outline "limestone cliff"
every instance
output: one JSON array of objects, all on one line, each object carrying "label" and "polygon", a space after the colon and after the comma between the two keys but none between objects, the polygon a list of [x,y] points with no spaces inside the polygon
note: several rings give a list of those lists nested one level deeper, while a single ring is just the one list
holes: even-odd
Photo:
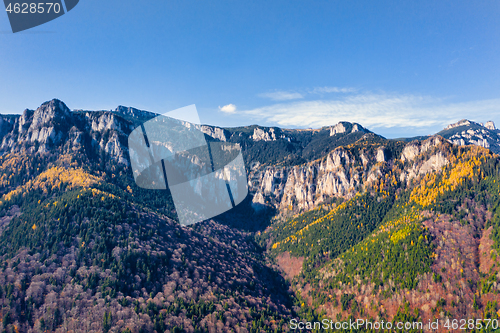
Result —
[{"label": "limestone cliff", "polygon": [[447,142],[437,135],[422,142],[417,141],[406,144],[400,155],[394,155],[390,156],[388,148],[379,144],[369,149],[360,144],[357,152],[344,147],[340,147],[332,151],[326,157],[297,166],[287,167],[258,167],[250,171],[249,181],[250,191],[254,193],[253,202],[256,207],[268,206],[279,209],[283,213],[309,210],[336,197],[349,198],[365,188],[372,183],[384,179],[389,172],[397,173],[401,182],[407,183],[419,175],[434,171],[438,171],[449,162],[438,149]]},{"label": "limestone cliff", "polygon": [[[474,144],[500,151],[500,133],[491,121],[484,125],[464,120],[449,126],[437,136],[410,142],[387,140],[372,133],[358,124],[346,122],[316,130],[293,130],[256,126],[227,129],[205,125],[198,125],[201,131],[216,141],[239,143],[242,148],[247,163],[250,194],[255,208],[271,207],[286,213],[308,210],[335,197],[347,198],[362,190],[371,183],[385,179],[389,172],[397,176],[397,180],[406,184],[421,174],[439,170],[450,162],[439,150],[439,146],[445,144]],[[143,122],[155,117],[156,113],[120,106],[112,111],[98,111],[70,110],[62,101],[55,99],[42,104],[37,110],[26,110],[20,115],[0,115],[0,153],[19,152],[47,154],[54,151],[67,154],[82,154],[89,158],[107,156],[110,160],[125,166],[129,165],[127,139],[131,131]]]},{"label": "limestone cliff", "polygon": [[500,131],[496,127],[492,120],[485,123],[487,124],[479,123],[464,119],[456,123],[448,125],[444,130],[438,133],[453,143],[459,145],[477,145],[491,150],[496,153],[500,153]]},{"label": "limestone cliff", "polygon": [[135,126],[129,121],[110,111],[72,111],[60,100],[54,99],[43,104],[35,110],[26,110],[20,115],[1,115],[0,120],[0,152],[48,153],[61,149],[63,153],[74,152],[78,151],[99,156],[103,153],[107,154],[110,158],[121,164],[128,165],[128,154],[126,144],[127,135]]}]

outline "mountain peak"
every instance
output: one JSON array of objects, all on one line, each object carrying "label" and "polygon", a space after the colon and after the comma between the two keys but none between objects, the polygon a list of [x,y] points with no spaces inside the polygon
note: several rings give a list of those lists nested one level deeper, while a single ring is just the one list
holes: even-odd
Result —
[{"label": "mountain peak", "polygon": [[337,134],[349,132],[347,133],[353,133],[361,131],[362,132],[366,133],[370,132],[368,131],[360,125],[356,123],[344,122],[339,122],[334,126],[330,127],[330,136]]},{"label": "mountain peak", "polygon": [[444,130],[438,133],[439,134],[451,142],[458,145],[467,145],[474,144],[491,150],[495,153],[500,153],[500,136],[492,120],[485,123],[478,123],[465,119],[463,119],[455,123],[448,125]]},{"label": "mountain peak", "polygon": [[46,102],[36,109],[33,115],[33,120],[31,126],[34,127],[41,126],[52,121],[59,123],[65,118],[70,115],[71,112],[64,102],[57,99],[53,99]]},{"label": "mountain peak", "polygon": [[493,121],[489,121],[483,126],[486,128],[490,130],[496,130],[496,129],[495,125]]},{"label": "mountain peak", "polygon": [[466,119],[463,119],[455,123],[450,124],[444,129],[446,130],[461,126],[467,126],[471,124],[472,122]]},{"label": "mountain peak", "polygon": [[469,126],[474,125],[483,127],[489,130],[496,130],[496,128],[494,122],[490,120],[485,123],[486,124],[474,122],[466,119],[463,119],[455,123],[450,124],[443,130],[448,130],[454,128],[462,126]]}]

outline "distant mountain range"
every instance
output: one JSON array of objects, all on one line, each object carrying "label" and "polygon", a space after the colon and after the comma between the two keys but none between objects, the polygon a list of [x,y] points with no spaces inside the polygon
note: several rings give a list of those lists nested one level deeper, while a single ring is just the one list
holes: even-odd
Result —
[{"label": "distant mountain range", "polygon": [[127,137],[133,129],[158,114],[121,106],[111,111],[70,110],[62,101],[54,99],[19,115],[0,115],[0,332],[287,332],[291,318],[304,321],[357,318],[390,321],[422,321],[461,318],[500,318],[500,146],[500,132],[491,121],[483,125],[464,119],[431,136],[389,140],[355,123],[343,122],[318,129],[298,130],[256,126],[232,128],[198,125],[209,141],[240,143],[247,168],[250,194],[240,205],[213,219],[185,228],[176,223],[176,213],[169,190],[147,190],[136,187],[129,164]]}]

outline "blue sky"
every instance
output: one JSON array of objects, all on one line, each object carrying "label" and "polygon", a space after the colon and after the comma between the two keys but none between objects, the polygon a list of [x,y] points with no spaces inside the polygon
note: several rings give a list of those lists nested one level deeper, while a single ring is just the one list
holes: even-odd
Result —
[{"label": "blue sky", "polygon": [[449,123],[465,118],[481,122],[493,120],[500,124],[500,1],[490,1],[177,1],[81,0],[72,11],[56,20],[22,33],[11,34],[6,13],[0,15],[0,113],[19,113],[26,108],[35,108],[50,98],[60,98],[72,109],[113,109],[118,105],[132,106],[161,113],[196,103],[202,122],[222,126],[234,126],[256,124],[297,128],[329,126],[341,120],[357,122],[387,137],[409,136],[434,133]]}]

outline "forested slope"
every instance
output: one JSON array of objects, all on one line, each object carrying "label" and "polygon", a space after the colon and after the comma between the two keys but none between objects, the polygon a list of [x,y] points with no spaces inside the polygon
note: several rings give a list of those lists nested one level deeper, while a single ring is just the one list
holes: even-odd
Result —
[{"label": "forested slope", "polygon": [[[228,129],[199,125],[208,140],[240,143],[248,169],[250,194],[243,203],[229,212],[187,228],[176,223],[176,211],[168,190],[145,190],[136,186],[128,163],[127,135],[142,122],[156,114],[120,106],[114,111],[70,111],[62,101],[52,100],[19,116],[1,116],[0,139],[0,332],[286,332],[291,318],[307,320],[361,318],[391,321],[466,318],[498,318],[500,301],[500,158],[484,147],[455,145],[439,135],[412,141],[387,140],[355,124],[344,122],[317,130],[290,130],[257,126]],[[462,123],[444,132],[457,138],[469,129]],[[470,130],[489,133],[478,124],[473,123]]]},{"label": "forested slope", "polygon": [[[277,220],[260,238],[269,245],[270,254],[280,262],[283,251],[303,260],[302,272],[294,278],[293,285],[311,307],[328,318],[345,319],[351,316],[391,321],[405,314],[424,321],[437,318],[498,318],[500,291],[500,244],[499,239],[500,169],[499,158],[486,149],[472,146],[458,147],[442,141],[423,153],[415,156],[412,161],[393,160],[379,181],[369,184],[355,196],[339,204],[324,207],[290,219]],[[435,156],[440,156],[443,165],[435,173],[425,168],[438,160]],[[413,179],[405,178],[412,170],[420,170]]]}]

